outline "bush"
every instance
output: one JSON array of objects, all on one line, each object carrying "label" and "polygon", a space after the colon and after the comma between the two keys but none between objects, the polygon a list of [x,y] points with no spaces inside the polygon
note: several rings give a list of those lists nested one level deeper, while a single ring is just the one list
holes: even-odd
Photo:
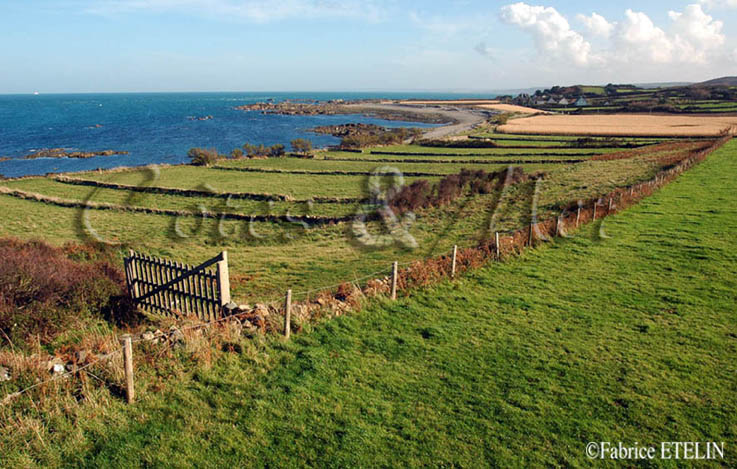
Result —
[{"label": "bush", "polygon": [[385,129],[380,127],[372,132],[365,132],[357,133],[343,137],[340,146],[341,149],[357,149],[371,146],[399,144],[410,138],[414,139],[422,135],[422,130],[414,128],[405,128]]},{"label": "bush", "polygon": [[390,206],[398,213],[403,213],[423,208],[434,207],[448,204],[466,193],[470,195],[490,193],[506,182],[514,184],[524,181],[527,177],[521,168],[516,167],[511,169],[488,173],[482,170],[467,170],[463,169],[460,173],[448,175],[432,186],[426,179],[418,180],[407,186],[403,186],[389,202]]},{"label": "bush", "polygon": [[281,157],[285,155],[285,146],[281,144],[275,144],[269,148],[269,156],[272,157]]},{"label": "bush", "polygon": [[299,138],[291,141],[290,143],[293,151],[302,155],[306,156],[310,155],[312,149],[312,145],[311,141],[304,139]]},{"label": "bush", "polygon": [[191,160],[191,164],[198,166],[209,166],[215,163],[220,157],[216,149],[191,148],[188,152],[188,156]]},{"label": "bush", "polygon": [[242,146],[249,158],[260,157],[279,157],[284,156],[285,152],[285,146],[281,144],[277,144],[267,147],[263,144],[257,145],[246,143]]},{"label": "bush", "polygon": [[135,309],[126,297],[124,273],[113,265],[113,254],[99,247],[87,245],[69,245],[62,248],[53,247],[40,241],[22,241],[14,239],[0,239],[0,330],[12,340],[16,346],[21,346],[36,338],[42,344],[47,344],[64,331],[73,328],[83,328],[85,321],[94,318],[103,318],[122,324],[130,324],[136,321]]},{"label": "bush", "polygon": [[236,159],[242,158],[244,153],[240,148],[236,148],[231,151],[231,158]]}]

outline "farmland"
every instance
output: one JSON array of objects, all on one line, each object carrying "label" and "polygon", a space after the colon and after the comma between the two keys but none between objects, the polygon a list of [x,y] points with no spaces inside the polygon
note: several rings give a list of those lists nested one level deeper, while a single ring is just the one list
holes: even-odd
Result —
[{"label": "farmland", "polygon": [[[536,191],[538,216],[549,217],[563,205],[645,180],[662,167],[664,157],[683,157],[704,143],[685,141],[661,151],[658,140],[628,140],[638,148],[605,147],[576,148],[576,142],[563,138],[551,143],[540,137],[517,136],[511,147],[475,148],[402,145],[366,149],[362,152],[322,151],[313,158],[230,159],[217,162],[213,167],[177,166],[78,173],[59,178],[39,177],[3,181],[7,194],[1,195],[8,222],[0,226],[0,234],[27,238],[39,236],[58,243],[99,239],[134,249],[195,264],[224,250],[229,250],[234,298],[240,302],[264,301],[279,296],[289,286],[298,293],[387,270],[392,261],[406,262],[448,252],[454,244],[470,247],[489,234],[491,214],[498,209],[495,231],[516,229],[528,222],[533,195]],[[503,170],[511,165],[520,167],[525,174],[543,178],[511,186],[500,203],[500,190],[454,200],[450,205],[419,210],[409,230],[418,247],[413,248],[397,243],[377,249],[356,242],[356,214],[372,214],[377,208],[369,202],[369,181],[376,181],[381,194],[398,181],[408,185],[423,179],[432,184],[465,169],[490,172]],[[370,233],[381,234],[385,228],[381,221],[368,219],[365,224]],[[406,173],[400,181],[388,175],[371,175],[376,171]],[[281,217],[272,221],[249,220],[249,216]],[[625,158],[606,160],[600,157],[620,154]],[[83,208],[88,201],[93,208]]]},{"label": "farmland", "polygon": [[[72,416],[46,419],[31,408],[17,429],[2,433],[5,462],[23,467],[171,465],[173,461],[202,466],[240,465],[255,460],[269,466],[334,466],[391,465],[399,461],[415,467],[443,464],[461,466],[588,466],[585,449],[587,441],[676,441],[683,439],[733,442],[736,397],[732,381],[737,354],[734,343],[735,259],[731,233],[736,229],[732,185],[737,147],[731,142],[670,185],[630,210],[606,219],[607,238],[601,238],[601,224],[583,228],[575,237],[547,244],[516,259],[477,270],[460,279],[415,292],[397,302],[373,301],[362,313],[341,317],[305,330],[288,343],[270,337],[240,338],[209,368],[195,368],[177,375],[173,367],[164,372],[172,384],[162,389],[156,380],[141,384],[141,401],[130,407],[115,399],[78,409]],[[582,181],[591,186],[619,185],[653,170],[646,158],[587,162],[589,172],[597,169],[595,164],[629,164],[626,168],[600,165],[607,175],[579,174],[583,165],[559,168],[577,192]],[[8,219],[18,219],[33,208],[38,231],[63,233],[65,221],[59,208],[2,197]],[[723,465],[734,466],[736,456],[727,450]],[[177,349],[173,355],[187,361],[190,349]]]},{"label": "farmland", "polygon": [[658,136],[675,137],[718,136],[727,133],[734,134],[737,127],[737,117],[731,116],[697,116],[620,114],[612,115],[556,115],[538,116],[516,119],[497,128],[502,133],[542,134],[627,136]]}]

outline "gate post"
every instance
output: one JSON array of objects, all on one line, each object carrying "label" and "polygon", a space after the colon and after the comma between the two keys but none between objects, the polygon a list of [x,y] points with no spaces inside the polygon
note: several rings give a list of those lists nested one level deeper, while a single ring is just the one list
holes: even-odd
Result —
[{"label": "gate post", "polygon": [[131,249],[129,252],[128,270],[129,274],[129,283],[131,288],[130,293],[134,300],[138,298],[140,295],[137,272],[136,253]]},{"label": "gate post", "polygon": [[219,301],[220,311],[222,314],[222,308],[231,301],[230,290],[228,264],[227,251],[223,251],[220,255],[221,260],[217,261],[217,281],[219,293]]}]

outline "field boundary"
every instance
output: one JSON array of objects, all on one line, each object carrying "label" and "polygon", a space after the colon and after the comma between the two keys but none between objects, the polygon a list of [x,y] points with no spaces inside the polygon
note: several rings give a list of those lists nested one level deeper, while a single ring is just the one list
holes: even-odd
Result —
[{"label": "field boundary", "polygon": [[[372,151],[366,154],[373,155],[408,156],[438,156],[442,157],[446,156],[457,157],[467,156],[480,157],[509,157],[510,155],[506,154],[480,153],[463,153],[439,152],[435,153],[431,152],[405,152],[383,151]],[[603,153],[593,152],[568,153],[552,152],[526,153],[516,153],[511,156],[525,156],[540,157],[544,156],[559,157],[595,156]],[[561,148],[564,150],[578,150],[574,148]],[[497,147],[496,149],[510,149],[507,147]],[[329,159],[326,155],[325,159]]]},{"label": "field boundary", "polygon": [[[345,176],[361,176],[384,175],[393,175],[394,173],[387,172],[363,171],[345,171],[337,170],[333,171],[325,170],[320,171],[300,170],[291,170],[264,168],[231,167],[217,166],[212,166],[215,169],[230,171],[235,171],[259,173],[291,174],[310,175]],[[451,173],[436,173],[424,172],[402,171],[402,175],[408,177],[441,177],[446,176]]]},{"label": "field boundary", "polygon": [[204,190],[192,189],[184,189],[155,186],[138,186],[113,183],[77,178],[73,178],[62,176],[58,176],[54,178],[58,182],[69,184],[135,192],[170,195],[175,195],[187,197],[208,197],[213,198],[254,200],[263,201],[280,201],[296,203],[305,203],[309,202],[320,203],[340,203],[351,204],[365,202],[368,198],[332,197],[315,197],[307,199],[295,199],[289,195],[258,193],[242,193],[216,192]]},{"label": "field boundary", "polygon": [[327,157],[324,160],[348,162],[352,161],[361,162],[371,162],[380,163],[384,162],[403,163],[443,164],[468,164],[491,165],[495,164],[499,165],[512,164],[575,164],[587,162],[590,158],[555,160],[550,159],[526,160],[514,159],[498,160],[442,160],[434,159],[430,160],[420,159],[409,159],[387,158],[376,159],[366,158],[349,158]]},{"label": "field boundary", "polygon": [[355,219],[354,215],[335,217],[331,217],[304,215],[253,215],[223,212],[212,212],[205,210],[195,212],[183,210],[165,209],[135,206],[125,206],[117,204],[67,199],[43,195],[38,193],[9,188],[5,186],[0,186],[0,194],[22,199],[69,208],[74,208],[118,211],[180,217],[179,216],[208,218],[226,220],[241,220],[259,222],[281,222],[296,223],[303,222],[309,225],[319,225],[343,223]]},{"label": "field boundary", "polygon": [[[477,246],[461,249],[454,248],[452,253],[408,262],[400,265],[396,262],[386,269],[357,279],[298,293],[307,297],[304,301],[292,303],[292,289],[285,289],[286,294],[266,303],[234,308],[230,314],[208,322],[189,325],[145,337],[145,333],[133,338],[126,336],[127,349],[118,349],[79,369],[75,373],[69,372],[4,396],[0,401],[0,405],[6,405],[13,399],[35,388],[58,379],[78,375],[80,371],[96,363],[106,361],[122,351],[126,358],[126,375],[129,385],[128,402],[132,402],[133,386],[132,343],[143,342],[163,343],[172,346],[185,330],[206,328],[225,321],[233,320],[239,324],[267,331],[284,333],[286,339],[290,336],[292,315],[307,321],[324,316],[326,310],[336,316],[360,309],[362,299],[390,294],[392,300],[396,299],[398,290],[404,292],[449,278],[492,261],[502,261],[537,245],[567,235],[566,226],[576,228],[617,213],[636,204],[702,161],[710,154],[730,140],[732,136],[725,136],[711,145],[661,169],[650,180],[620,188],[587,201],[576,201],[563,208],[559,217],[540,221],[533,219],[529,226],[512,231],[489,233],[491,238],[480,242]],[[388,271],[390,275],[381,278],[372,278]],[[372,277],[363,287],[358,282]],[[275,323],[276,318],[283,318],[282,324]],[[276,314],[263,315],[265,309]],[[8,188],[0,186],[0,192],[6,192]]]}]

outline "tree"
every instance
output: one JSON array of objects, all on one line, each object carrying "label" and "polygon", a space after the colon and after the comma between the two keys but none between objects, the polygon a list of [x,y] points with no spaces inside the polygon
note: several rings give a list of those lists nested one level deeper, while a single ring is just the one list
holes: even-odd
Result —
[{"label": "tree", "polygon": [[312,143],[308,140],[299,138],[291,141],[290,143],[292,148],[294,152],[298,153],[304,156],[310,155],[312,148]]},{"label": "tree", "polygon": [[281,144],[274,144],[276,145],[272,145],[269,149],[269,156],[272,157],[280,157],[285,155],[285,146]]}]

